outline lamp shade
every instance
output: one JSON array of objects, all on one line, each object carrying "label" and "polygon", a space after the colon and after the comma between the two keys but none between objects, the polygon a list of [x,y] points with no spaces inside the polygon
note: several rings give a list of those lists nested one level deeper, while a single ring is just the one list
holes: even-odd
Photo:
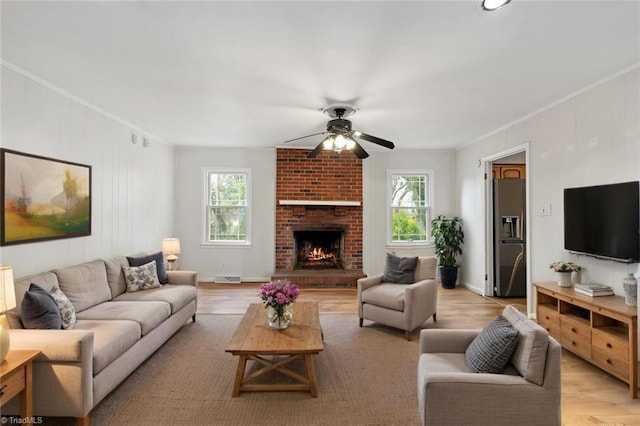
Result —
[{"label": "lamp shade", "polygon": [[16,307],[16,302],[14,285],[12,268],[9,266],[0,266],[0,314]]},{"label": "lamp shade", "polygon": [[162,251],[165,255],[170,256],[174,256],[181,253],[181,251],[179,238],[164,238],[162,244]]}]

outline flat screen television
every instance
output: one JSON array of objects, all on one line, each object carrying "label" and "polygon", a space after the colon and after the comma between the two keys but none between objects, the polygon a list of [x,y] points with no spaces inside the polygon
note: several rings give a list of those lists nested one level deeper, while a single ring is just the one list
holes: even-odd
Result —
[{"label": "flat screen television", "polygon": [[564,190],[564,240],[565,250],[625,262],[636,262],[640,260],[640,188],[639,181],[577,188],[568,188]]}]

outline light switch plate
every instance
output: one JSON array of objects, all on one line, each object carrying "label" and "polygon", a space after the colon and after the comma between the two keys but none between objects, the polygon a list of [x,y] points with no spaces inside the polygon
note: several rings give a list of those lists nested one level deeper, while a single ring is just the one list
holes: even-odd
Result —
[{"label": "light switch plate", "polygon": [[551,204],[545,204],[541,206],[540,211],[540,216],[551,216]]}]

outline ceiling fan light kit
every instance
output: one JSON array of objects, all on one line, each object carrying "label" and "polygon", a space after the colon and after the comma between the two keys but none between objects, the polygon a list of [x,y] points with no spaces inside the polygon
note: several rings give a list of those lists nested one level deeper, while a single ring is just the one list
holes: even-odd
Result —
[{"label": "ceiling fan light kit", "polygon": [[512,0],[482,0],[481,4],[481,8],[486,11],[494,11],[508,4]]},{"label": "ceiling fan light kit", "polygon": [[389,149],[394,149],[395,145],[389,141],[373,136],[352,129],[352,122],[342,117],[350,116],[358,110],[351,105],[341,104],[335,104],[322,109],[322,111],[332,119],[328,121],[326,131],[288,140],[283,143],[295,141],[309,137],[320,135],[329,134],[309,153],[308,158],[314,158],[323,150],[332,150],[339,154],[345,150],[352,151],[358,158],[363,159],[368,157],[369,155],[355,139],[356,138],[382,146]]}]

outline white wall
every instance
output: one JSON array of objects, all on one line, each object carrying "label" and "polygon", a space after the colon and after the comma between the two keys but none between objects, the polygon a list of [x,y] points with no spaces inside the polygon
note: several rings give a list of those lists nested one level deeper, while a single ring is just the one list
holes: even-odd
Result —
[{"label": "white wall", "polygon": [[[622,280],[628,272],[638,274],[640,267],[636,264],[626,264],[570,254],[563,249],[563,188],[640,180],[640,72],[637,68],[596,86],[456,152],[457,197],[459,211],[465,223],[465,248],[461,280],[471,287],[479,289],[484,288],[485,261],[484,168],[476,168],[476,161],[529,141],[530,235],[531,265],[531,281],[554,280],[554,274],[549,268],[549,264],[558,260],[571,260],[584,267],[582,281],[602,283],[612,286],[617,294],[623,295]],[[540,208],[546,204],[551,204],[552,216],[540,216]],[[528,305],[531,312],[531,297]]]},{"label": "white wall", "polygon": [[[176,228],[181,239],[182,251],[180,262],[181,268],[198,270],[201,280],[211,280],[216,276],[240,275],[243,281],[258,281],[268,279],[274,271],[275,233],[275,150],[259,150],[183,147],[177,147],[176,152],[176,197],[179,208],[176,214]],[[386,247],[386,169],[434,169],[434,214],[454,214],[454,176],[455,156],[453,151],[396,150],[391,152],[371,151],[371,156],[363,162],[364,193],[363,197],[364,219],[364,271],[369,275],[383,272],[386,251],[394,250],[400,255],[433,255],[433,247]],[[253,216],[252,244],[246,247],[220,246],[202,246],[202,167],[250,168],[252,172],[253,188],[252,194]]]},{"label": "white wall", "polygon": [[106,258],[114,255],[159,250],[162,238],[173,234],[173,147],[153,139],[147,149],[142,146],[142,133],[136,132],[140,139],[137,144],[131,144],[131,128],[116,119],[111,118],[49,86],[2,66],[2,120],[1,147],[23,152],[85,164],[92,166],[92,236],[0,247],[0,263],[12,266],[17,277],[98,258]]},{"label": "white wall", "polygon": [[[275,149],[199,148],[193,147],[178,147],[176,151],[176,180],[175,184],[177,205],[176,218],[177,235],[181,238],[180,268],[197,270],[202,281],[213,281],[215,276],[224,276],[239,275],[245,281],[260,281],[269,280],[274,271],[275,259]],[[202,246],[203,214],[203,167],[238,168],[251,168],[252,186],[251,190],[252,242],[250,246]]]},{"label": "white wall", "polygon": [[387,169],[428,169],[433,170],[433,187],[434,195],[432,216],[441,214],[450,215],[456,214],[455,205],[455,153],[451,151],[423,150],[395,150],[391,151],[370,151],[370,157],[363,161],[363,183],[364,243],[363,264],[364,272],[369,275],[383,273],[386,257],[386,252],[396,252],[399,256],[418,255],[433,255],[433,246],[387,246],[386,232],[387,228]]}]

